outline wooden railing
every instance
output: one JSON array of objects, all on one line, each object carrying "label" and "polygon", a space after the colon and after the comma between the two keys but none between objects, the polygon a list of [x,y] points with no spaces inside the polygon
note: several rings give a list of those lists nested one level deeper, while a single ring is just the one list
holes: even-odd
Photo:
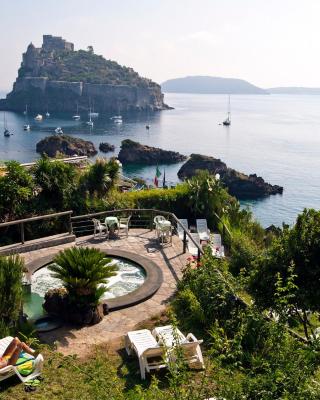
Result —
[{"label": "wooden railing", "polygon": [[76,236],[84,236],[93,233],[94,227],[92,219],[94,218],[102,220],[109,215],[124,217],[131,216],[130,223],[130,228],[143,228],[152,230],[154,227],[154,217],[157,215],[163,215],[171,222],[174,230],[177,231],[177,227],[179,226],[183,232],[183,252],[185,253],[187,249],[187,240],[191,241],[195,245],[198,250],[198,260],[203,253],[203,249],[193,238],[188,230],[184,227],[176,216],[176,215],[170,212],[154,209],[115,209],[117,210],[106,211],[71,217],[72,231]]},{"label": "wooden railing", "polygon": [[0,229],[5,228],[11,226],[18,225],[20,228],[20,243],[24,244],[25,242],[25,224],[28,223],[41,220],[46,220],[64,216],[69,216],[67,223],[68,227],[68,232],[72,235],[72,231],[71,214],[74,212],[70,210],[71,211],[67,211],[56,213],[51,214],[36,216],[32,217],[23,219],[0,223]]}]

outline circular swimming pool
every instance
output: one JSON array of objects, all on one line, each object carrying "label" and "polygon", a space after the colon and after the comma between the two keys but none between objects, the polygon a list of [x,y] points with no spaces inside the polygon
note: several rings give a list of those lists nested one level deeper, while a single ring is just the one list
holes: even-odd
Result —
[{"label": "circular swimming pool", "polygon": [[[110,264],[118,266],[117,267],[116,275],[110,278],[105,286],[107,290],[102,299],[103,300],[113,299],[127,295],[137,289],[144,284],[146,277],[146,272],[140,265],[130,260],[118,257],[110,257],[111,259]],[[32,319],[42,316],[44,313],[42,306],[44,299],[45,293],[50,289],[62,287],[62,281],[52,276],[52,274],[47,265],[40,268],[33,273],[31,280],[31,289],[28,294],[27,291],[24,295],[24,312]]]}]

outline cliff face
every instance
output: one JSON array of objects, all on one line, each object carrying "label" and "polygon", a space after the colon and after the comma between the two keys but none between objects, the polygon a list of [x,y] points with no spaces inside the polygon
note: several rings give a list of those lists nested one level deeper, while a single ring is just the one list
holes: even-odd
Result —
[{"label": "cliff face", "polygon": [[97,112],[115,113],[119,111],[152,110],[160,110],[169,108],[164,104],[160,86],[148,79],[140,77],[132,68],[123,67],[113,61],[107,60],[93,53],[93,49],[75,51],[72,43],[67,42],[61,38],[44,35],[42,48],[37,48],[31,43],[23,55],[23,59],[12,92],[8,94],[6,99],[0,100],[0,109],[19,111],[25,110],[26,103],[30,112],[44,112],[48,109],[53,112],[75,112],[77,102],[80,111],[87,111],[90,106]]}]

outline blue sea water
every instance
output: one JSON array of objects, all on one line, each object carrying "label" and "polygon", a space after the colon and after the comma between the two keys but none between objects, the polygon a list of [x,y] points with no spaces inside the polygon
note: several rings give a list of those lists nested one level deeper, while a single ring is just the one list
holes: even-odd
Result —
[{"label": "blue sea water", "polygon": [[[143,113],[124,116],[122,125],[115,125],[108,116],[99,116],[92,130],[82,122],[73,122],[70,115],[53,115],[39,124],[33,120],[34,115],[30,116],[31,132],[22,131],[25,118],[22,114],[6,112],[9,129],[15,134],[9,138],[0,137],[0,160],[15,159],[22,162],[30,162],[38,157],[35,151],[36,142],[49,134],[53,134],[56,127],[61,126],[65,133],[90,140],[98,147],[100,142],[106,141],[115,145],[118,153],[121,140],[128,138],[149,145],[177,151],[187,155],[195,152],[221,158],[228,166],[245,173],[256,173],[272,184],[284,186],[284,195],[271,196],[262,200],[242,202],[244,206],[248,206],[253,212],[256,218],[265,226],[272,224],[293,223],[297,215],[305,206],[320,209],[320,96],[290,95],[239,95],[231,97],[232,126],[226,127],[219,124],[225,117],[227,105],[227,97],[223,95],[171,94],[165,94],[165,101],[176,109],[147,115]],[[124,167],[124,174],[131,176],[141,176],[152,182],[156,168],[138,165]],[[165,170],[167,181],[176,182],[178,170],[181,164],[161,166],[161,171]],[[150,131],[145,130],[146,122],[150,124]],[[4,114],[0,111],[0,125]],[[82,115],[83,122],[88,118]]]}]

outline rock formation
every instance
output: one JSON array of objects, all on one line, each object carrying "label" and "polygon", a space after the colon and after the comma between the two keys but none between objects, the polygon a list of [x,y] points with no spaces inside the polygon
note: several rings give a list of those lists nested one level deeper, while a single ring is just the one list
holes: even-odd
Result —
[{"label": "rock formation", "polygon": [[63,154],[69,156],[77,155],[80,156],[92,156],[98,153],[95,147],[92,142],[77,138],[65,135],[53,135],[45,138],[38,142],[36,146],[36,151],[41,154],[45,154],[50,157],[54,157],[58,154]]},{"label": "rock formation", "polygon": [[122,141],[121,145],[121,149],[119,153],[118,158],[122,163],[134,163],[151,165],[162,164],[166,164],[175,163],[183,161],[187,159],[187,157],[177,152],[171,151],[163,150],[159,148],[151,147],[133,141],[128,139]]},{"label": "rock formation", "polygon": [[227,165],[219,159],[207,156],[196,154],[191,154],[191,155],[187,162],[182,166],[178,172],[178,177],[183,180],[190,178],[195,175],[197,170],[207,170],[213,174],[220,174],[221,180],[228,189],[230,194],[240,199],[255,199],[274,194],[282,194],[283,190],[283,187],[276,185],[272,185],[264,181],[264,179],[254,174],[248,176],[233,169],[227,167]]},{"label": "rock formation", "polygon": [[113,152],[115,150],[115,146],[106,142],[103,142],[99,144],[99,149],[100,151],[105,153],[109,152]]},{"label": "rock formation", "polygon": [[31,43],[23,55],[23,59],[12,92],[7,95],[6,99],[0,100],[0,109],[16,111],[23,111],[28,104],[29,113],[61,112],[75,113],[78,104],[79,112],[87,111],[90,106],[95,112],[116,113],[124,111],[147,110],[161,110],[169,107],[164,104],[160,86],[151,80],[141,77],[131,68],[124,67],[111,60],[107,60],[100,56],[95,54],[90,46],[87,51],[82,50],[74,51],[74,45],[59,37],[44,34],[42,48],[37,48]]}]

